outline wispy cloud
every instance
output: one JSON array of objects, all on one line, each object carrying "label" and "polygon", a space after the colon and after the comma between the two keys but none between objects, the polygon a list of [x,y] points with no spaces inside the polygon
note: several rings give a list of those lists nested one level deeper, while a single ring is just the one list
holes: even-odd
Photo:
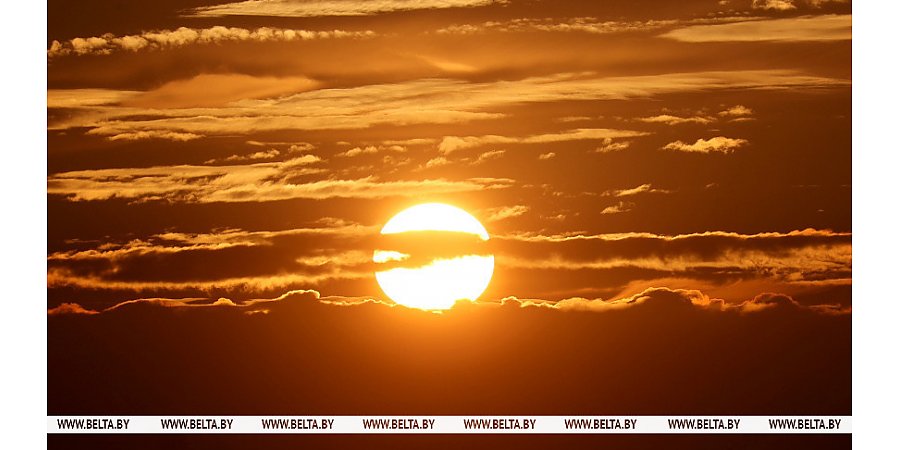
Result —
[{"label": "wispy cloud", "polygon": [[577,232],[547,235],[525,233],[495,236],[496,238],[503,239],[539,242],[594,241],[617,241],[625,239],[650,239],[664,241],[672,241],[696,239],[706,237],[732,239],[737,241],[754,240],[773,240],[783,238],[851,238],[851,232],[837,232],[830,230],[821,230],[809,228],[801,230],[796,230],[788,232],[767,232],[750,234],[722,231],[708,231],[704,232],[670,235],[640,232],[593,234],[586,234]]},{"label": "wispy cloud", "polygon": [[679,23],[678,20],[617,21],[602,20],[594,17],[577,17],[568,19],[546,18],[541,19],[535,18],[522,18],[505,21],[492,21],[474,24],[453,25],[436,30],[437,34],[469,35],[491,31],[500,32],[544,31],[549,32],[580,32],[594,34],[603,34],[653,30]]},{"label": "wispy cloud", "polygon": [[188,141],[200,138],[201,135],[193,133],[158,130],[145,131],[125,132],[106,136],[106,139],[113,141],[123,140],[128,141],[151,139],[160,139],[176,141]]},{"label": "wispy cloud", "polygon": [[523,205],[515,205],[488,209],[487,214],[487,221],[493,222],[515,217],[522,216],[530,210],[530,207]]},{"label": "wispy cloud", "polygon": [[338,266],[331,270],[312,274],[280,274],[234,277],[211,280],[193,280],[183,281],[161,280],[128,280],[110,279],[94,274],[78,274],[64,267],[47,269],[47,283],[49,288],[58,288],[67,287],[85,289],[121,290],[138,292],[145,291],[173,291],[178,290],[209,291],[217,289],[256,291],[278,289],[295,286],[306,286],[333,280],[363,279],[371,276],[371,271],[367,268],[361,271],[350,271],[343,267]]},{"label": "wispy cloud", "polygon": [[671,191],[663,189],[653,188],[651,184],[647,183],[633,188],[607,191],[603,193],[604,196],[608,196],[623,197],[646,193],[668,193]]},{"label": "wispy cloud", "polygon": [[454,136],[445,136],[437,148],[441,153],[448,154],[460,150],[491,144],[531,144],[586,140],[601,140],[625,137],[633,137],[646,135],[649,133],[629,130],[601,129],[576,129],[555,133],[516,137],[493,135],[460,137]]},{"label": "wispy cloud", "polygon": [[820,8],[829,4],[848,4],[850,0],[753,0],[750,8],[755,9],[781,11],[789,11],[798,9],[798,7],[813,8],[813,9]]},{"label": "wispy cloud", "polygon": [[607,153],[619,151],[624,150],[630,147],[631,143],[630,141],[624,141],[614,142],[611,138],[607,138],[603,140],[601,145],[597,147],[594,151],[598,153]]},{"label": "wispy cloud", "polygon": [[687,42],[718,42],[741,41],[751,42],[766,41],[825,41],[848,40],[852,38],[851,28],[852,22],[850,15],[821,15],[791,18],[759,20],[744,22],[724,24],[698,25],[672,30],[661,35],[666,38]]},{"label": "wispy cloud", "polygon": [[[361,279],[371,275],[371,252],[359,250],[377,239],[379,227],[329,218],[307,227],[272,231],[251,231],[236,229],[213,230],[205,233],[165,232],[145,238],[99,243],[79,249],[55,252],[48,256],[48,283],[51,288],[71,286],[84,288],[133,291],[219,289],[268,289],[287,286],[309,286],[335,279]],[[595,271],[629,272],[640,277],[662,273],[687,279],[698,276],[728,284],[737,279],[762,279],[801,289],[835,283],[847,284],[852,264],[851,233],[807,229],[783,233],[778,232],[751,234],[716,231],[678,235],[660,235],[648,233],[625,233],[590,235],[571,233],[548,235],[521,233],[493,235],[498,271],[574,271],[585,275],[581,280],[565,277],[564,290],[576,292],[582,287],[595,285]],[[525,215],[532,209],[522,204],[483,209],[478,215],[493,223]],[[186,281],[182,268],[195,263],[201,255],[233,269],[200,271]],[[316,242],[316,248],[297,251],[300,242]],[[251,270],[239,269],[248,258],[257,261]]]},{"label": "wispy cloud", "polygon": [[[105,136],[142,131],[162,130],[203,135],[229,135],[278,130],[357,129],[386,124],[394,125],[458,123],[481,119],[494,119],[506,116],[500,109],[509,105],[572,100],[610,100],[652,96],[676,92],[689,92],[722,89],[808,88],[849,85],[849,80],[809,76],[796,71],[774,70],[770,71],[703,72],[629,77],[599,77],[595,74],[564,74],[511,81],[476,83],[449,79],[419,80],[393,84],[364,86],[344,89],[320,89],[277,98],[239,100],[218,108],[187,108],[153,109],[126,106],[130,98],[146,94],[69,90],[48,92],[48,108],[77,104],[81,108],[48,128],[52,130],[87,127],[95,134]],[[575,135],[553,134],[530,138],[534,142],[601,137],[593,132],[575,130]],[[445,144],[445,148],[467,147],[465,137],[454,143]],[[119,104],[95,104],[107,99],[116,99]],[[483,137],[474,137],[474,145],[481,145]],[[500,137],[491,139],[503,142],[506,138]]]},{"label": "wispy cloud", "polygon": [[402,145],[393,144],[391,145],[381,145],[377,146],[371,145],[363,147],[358,146],[337,154],[334,156],[343,157],[351,157],[369,154],[374,154],[387,151],[399,153],[403,153],[408,150]]},{"label": "wispy cloud", "polygon": [[616,204],[605,208],[599,213],[604,214],[615,214],[627,212],[631,210],[635,205],[634,203],[621,201]]},{"label": "wispy cloud", "polygon": [[746,16],[727,16],[725,17],[714,17],[683,20],[679,19],[623,20],[606,20],[595,17],[548,18],[519,18],[502,21],[492,21],[446,26],[435,31],[440,35],[470,35],[491,32],[554,32],[561,33],[576,32],[600,35],[613,33],[644,32],[680,25],[688,25],[738,22],[754,19]]},{"label": "wispy cloud", "polygon": [[660,273],[677,273],[683,277],[696,277],[705,274],[723,282],[736,277],[776,280],[791,284],[847,279],[852,271],[852,246],[849,233],[837,233],[826,230],[808,230],[785,233],[744,234],[725,232],[711,232],[669,236],[639,233],[630,233],[606,235],[585,235],[579,234],[552,236],[530,235],[498,235],[493,237],[500,242],[508,242],[505,254],[497,260],[499,267],[516,267],[545,270],[591,270],[638,269]]},{"label": "wispy cloud", "polygon": [[248,99],[274,98],[313,90],[321,86],[320,82],[304,77],[263,77],[238,74],[201,74],[191,78],[172,81],[152,90],[121,100],[120,105],[127,107],[158,109],[213,107],[225,106],[233,102]]},{"label": "wispy cloud", "polygon": [[385,0],[368,1],[347,0],[248,0],[192,9],[185,15],[197,17],[244,16],[303,17],[352,16],[372,15],[398,11],[486,6],[491,4],[506,3],[506,0]]},{"label": "wispy cloud", "polygon": [[297,181],[301,177],[322,173],[325,169],[308,167],[322,161],[318,156],[305,155],[285,161],[225,166],[193,166],[189,165],[142,168],[104,169],[66,172],[53,175],[48,178],[48,194],[62,195],[71,200],[100,200],[119,198],[141,201],[159,200],[196,203],[266,201],[300,198],[324,199],[337,197],[352,198],[377,198],[412,195],[428,195],[510,187],[512,180],[505,179],[482,178],[454,181],[441,179],[380,181],[373,177],[354,179],[333,179]]}]

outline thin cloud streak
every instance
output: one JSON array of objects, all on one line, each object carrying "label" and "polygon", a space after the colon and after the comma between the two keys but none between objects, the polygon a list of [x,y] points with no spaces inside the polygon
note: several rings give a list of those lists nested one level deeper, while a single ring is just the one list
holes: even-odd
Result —
[{"label": "thin cloud streak", "polygon": [[445,155],[459,150],[494,144],[532,144],[587,140],[603,140],[617,138],[644,136],[650,133],[627,130],[602,129],[576,129],[563,132],[517,137],[493,135],[460,137],[456,136],[445,136],[438,146],[438,150]]},{"label": "thin cloud streak", "polygon": [[496,178],[476,178],[455,181],[440,179],[381,181],[372,176],[356,179],[327,179],[298,182],[295,177],[324,173],[325,169],[305,167],[322,160],[312,154],[285,161],[228,166],[168,166],[145,168],[107,169],[75,171],[55,174],[48,178],[48,194],[61,195],[72,201],[92,201],[118,198],[139,201],[159,201],[195,203],[230,202],[259,202],[291,199],[362,198],[372,199],[396,196],[429,195],[507,188],[513,184],[513,180]]},{"label": "thin cloud streak", "polygon": [[699,25],[672,30],[661,35],[661,37],[686,42],[758,42],[837,41],[850,40],[852,36],[852,22],[851,15],[824,15],[792,18],[762,20],[725,24]]},{"label": "thin cloud streak", "polygon": [[317,17],[340,16],[359,16],[372,15],[397,11],[475,7],[507,3],[507,0],[381,0],[369,1],[347,0],[313,0],[309,1],[287,0],[246,0],[248,1],[226,3],[218,5],[195,8],[185,15],[189,17],[255,16],[282,17]]}]

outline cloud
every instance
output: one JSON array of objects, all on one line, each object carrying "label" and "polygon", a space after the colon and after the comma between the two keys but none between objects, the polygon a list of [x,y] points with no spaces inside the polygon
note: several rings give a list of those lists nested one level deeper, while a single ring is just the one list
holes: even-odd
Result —
[{"label": "cloud", "polygon": [[444,166],[450,164],[450,162],[447,158],[443,157],[436,157],[428,160],[425,165],[425,168],[430,168]]},{"label": "cloud", "polygon": [[624,21],[606,20],[595,17],[551,18],[519,18],[502,21],[490,21],[474,24],[452,25],[438,29],[434,32],[439,35],[472,35],[490,32],[551,32],[564,33],[575,32],[599,35],[618,33],[624,33],[645,32],[678,25],[720,23],[739,22],[753,19],[752,17],[736,16],[727,17],[712,17],[682,20],[678,19],[657,19]]},{"label": "cloud", "polygon": [[668,150],[688,152],[708,153],[717,152],[728,154],[749,143],[746,139],[739,139],[729,138],[721,136],[717,136],[706,140],[701,138],[692,144],[688,144],[679,140],[665,145],[663,149]]},{"label": "cloud", "polygon": [[772,308],[798,308],[801,306],[789,296],[775,293],[762,293],[742,304],[740,307],[743,311],[754,312]]},{"label": "cloud", "polygon": [[[740,234],[720,231],[669,236],[646,233],[621,233],[594,235],[575,233],[548,235],[521,233],[493,235],[493,240],[498,244],[498,271],[513,267],[546,272],[550,270],[575,271],[605,271],[607,283],[617,283],[610,277],[617,272],[622,282],[629,283],[635,280],[677,276],[683,278],[708,280],[714,283],[726,284],[741,280],[758,279],[770,286],[775,282],[796,287],[812,282],[819,284],[848,278],[852,272],[852,247],[850,234],[821,230],[806,229],[783,233]],[[596,276],[585,275],[583,284],[576,284],[564,275],[557,276],[568,281],[569,292],[577,287],[596,286]]]},{"label": "cloud", "polygon": [[750,116],[753,114],[753,110],[749,108],[742,105],[736,105],[723,110],[718,113],[719,116],[728,117],[741,117]]},{"label": "cloud", "polygon": [[[270,145],[277,145],[287,147],[283,150],[279,150],[275,148],[271,148],[243,155],[234,154],[221,159],[211,159],[204,162],[206,165],[222,162],[235,162],[250,161],[271,160],[287,154],[303,154],[315,148],[312,144],[304,143],[270,142],[266,143],[252,140],[245,142],[249,145],[256,147],[264,147]],[[313,155],[305,155],[308,161],[312,161],[312,158],[319,158]]]},{"label": "cloud", "polygon": [[[210,414],[260,411],[288,416],[298,403],[326,416],[355,411],[377,411],[381,414],[404,415],[412,409],[453,416],[507,404],[505,414],[557,413],[588,415],[599,405],[644,415],[715,413],[739,405],[743,414],[830,412],[849,415],[852,314],[820,314],[811,309],[776,308],[750,313],[701,305],[706,293],[657,287],[629,300],[628,306],[601,312],[599,303],[580,311],[574,302],[564,310],[513,297],[497,302],[461,303],[441,314],[394,306],[370,297],[331,296],[308,289],[215,305],[216,296],[200,301],[140,299],[90,317],[79,315],[48,315],[48,414],[88,414],[93,410],[127,414],[153,414],[177,404],[184,411],[206,411]],[[527,343],[512,344],[501,336],[528,336]],[[546,382],[536,389],[536,380],[551,380],[565,373],[565,382]],[[792,345],[813,336],[816,345]],[[102,366],[104,377],[84,368]],[[597,382],[598,369],[617,368],[603,372],[603,382]],[[204,380],[186,387],[185,379]]]},{"label": "cloud", "polygon": [[[717,117],[712,115],[706,115],[700,112],[696,115],[687,117],[677,116],[669,114],[662,114],[654,116],[635,118],[636,121],[647,123],[662,123],[668,125],[678,125],[691,123],[707,125],[717,121]],[[736,105],[719,112],[717,115],[723,118],[732,118],[733,121],[747,120],[747,117],[752,115],[753,111],[749,108],[742,105]]]},{"label": "cloud", "polygon": [[487,221],[492,222],[499,221],[504,219],[522,216],[530,210],[530,207],[523,205],[516,205],[512,206],[507,206],[489,209],[487,212]]},{"label": "cloud", "polygon": [[647,135],[649,133],[626,130],[603,129],[575,129],[562,132],[518,137],[492,135],[459,137],[455,136],[445,136],[438,146],[438,150],[445,155],[456,151],[491,144],[530,144],[585,140],[603,140],[624,137],[631,137]]},{"label": "cloud", "polygon": [[709,124],[715,120],[710,117],[701,116],[689,117],[680,117],[666,114],[635,119],[638,121],[648,123],[663,123],[669,125],[675,125],[687,123]]},{"label": "cloud", "polygon": [[85,88],[83,89],[47,89],[47,108],[84,108],[94,106],[102,106],[113,105],[142,94],[142,91],[135,91]]},{"label": "cloud", "polygon": [[483,163],[487,161],[494,160],[500,158],[507,151],[503,150],[491,150],[493,151],[488,151],[481,154],[475,159],[470,163],[474,165]]},{"label": "cloud", "polygon": [[[848,86],[849,80],[809,76],[796,71],[772,70],[765,71],[703,72],[624,77],[602,77],[592,73],[562,74],[518,80],[474,83],[461,80],[430,79],[339,89],[323,89],[268,99],[244,99],[221,107],[152,109],[107,104],[91,106],[101,99],[117,99],[124,105],[131,98],[149,94],[114,91],[48,90],[48,108],[83,105],[47,128],[52,131],[89,127],[91,133],[104,136],[141,131],[160,130],[207,135],[230,135],[279,130],[317,130],[360,129],[379,125],[446,124],[505,117],[502,109],[511,105],[560,101],[613,100],[653,96],[677,92],[694,92],[722,89],[795,89]],[[580,139],[597,139],[621,133],[640,133],[621,130],[582,129],[521,138],[491,135],[452,139],[443,146],[455,149],[484,143],[545,142]]]},{"label": "cloud", "polygon": [[781,11],[790,11],[798,9],[800,7],[815,9],[821,8],[828,4],[848,4],[850,0],[753,0],[750,8],[755,9]]},{"label": "cloud", "polygon": [[776,19],[771,19],[725,24],[699,25],[676,29],[664,33],[660,37],[686,42],[742,42],[779,41],[787,42],[794,41],[827,41],[848,40],[852,39],[851,28],[851,15],[821,15]]},{"label": "cloud", "polygon": [[244,294],[301,286],[313,286],[338,280],[363,280],[372,275],[371,251],[364,250],[371,246],[380,228],[336,219],[319,220],[308,227],[269,231],[250,231],[238,229],[219,229],[204,233],[167,232],[140,239],[117,241],[111,238],[95,245],[80,244],[76,249],[51,253],[48,257],[48,289],[76,288],[97,290],[159,293],[178,292],[193,295],[215,291],[222,293],[233,292]]},{"label": "cloud", "polygon": [[[768,310],[783,309],[828,314],[849,314],[851,309],[828,304],[805,306],[795,301],[791,296],[778,293],[761,293],[746,301],[730,303],[710,296],[696,289],[675,289],[664,287],[652,287],[630,296],[609,300],[575,297],[554,301],[539,299],[522,299],[512,296],[496,300],[484,300],[473,303],[485,307],[497,305],[512,305],[521,308],[546,308],[552,310],[575,312],[613,312],[636,308],[652,310],[681,309],[685,310],[696,309],[722,312],[755,313]],[[71,314],[97,314],[115,312],[125,309],[150,307],[173,308],[194,308],[217,309],[224,307],[253,312],[277,310],[287,303],[298,301],[336,306],[355,306],[371,304],[393,307],[398,306],[394,302],[365,297],[322,296],[318,291],[310,289],[290,290],[276,298],[236,301],[226,298],[211,299],[197,298],[141,298],[119,302],[100,311],[88,310],[75,303],[64,303],[48,310],[48,315]]]},{"label": "cloud", "polygon": [[352,157],[364,154],[373,154],[378,152],[378,148],[374,146],[368,146],[364,147],[355,147],[344,152],[339,153],[334,156],[341,157]]},{"label": "cloud", "polygon": [[409,146],[428,145],[433,144],[438,141],[433,138],[410,138],[412,139],[392,140],[386,140],[381,143],[387,146],[392,146],[396,145],[405,147]]},{"label": "cloud", "polygon": [[[809,229],[782,233],[739,234],[720,231],[679,235],[658,235],[649,233],[579,234],[544,235],[523,233],[493,234],[488,251],[496,255],[497,280],[515,278],[523,288],[539,294],[572,295],[581,292],[620,292],[633,283],[639,289],[646,288],[636,281],[651,281],[663,277],[693,280],[684,284],[731,292],[726,298],[752,290],[781,286],[790,293],[847,283],[852,271],[851,234]],[[76,249],[51,253],[48,257],[48,288],[55,289],[79,288],[108,291],[151,292],[157,296],[164,292],[177,292],[186,297],[213,291],[220,295],[267,293],[280,288],[342,288],[355,285],[356,293],[380,295],[365,284],[372,276],[371,250],[381,244],[379,227],[332,219],[308,227],[270,231],[223,229],[202,233],[167,232],[140,239],[125,236],[119,241],[107,238],[101,243],[80,243]],[[486,209],[478,215],[492,224],[527,214],[532,209],[521,204]]]},{"label": "cloud", "polygon": [[657,310],[694,308],[724,312],[734,311],[742,314],[755,313],[768,310],[779,309],[829,314],[849,314],[851,309],[830,305],[803,306],[786,294],[764,293],[740,303],[728,303],[723,300],[711,298],[699,290],[660,288],[648,288],[642,292],[629,297],[608,301],[597,299],[571,298],[554,303],[545,301],[542,305],[565,311],[582,311],[601,312],[620,311],[625,309],[638,307]]},{"label": "cloud", "polygon": [[828,279],[844,279],[851,271],[851,245],[843,243],[835,243],[830,245],[812,246],[799,246],[783,250],[747,248],[738,247],[707,255],[692,254],[686,251],[661,250],[657,253],[645,253],[626,258],[627,250],[604,256],[588,255],[569,249],[557,248],[559,254],[545,258],[514,256],[510,255],[497,261],[503,266],[527,269],[582,271],[586,270],[639,269],[671,274],[679,273],[687,277],[699,277],[705,273],[709,275],[722,274],[721,278],[726,278],[725,273],[733,276],[742,275],[748,278],[762,277],[771,281],[778,280],[794,283]]},{"label": "cloud", "polygon": [[505,21],[492,21],[474,24],[453,25],[436,30],[436,34],[467,35],[478,34],[488,32],[524,32],[529,31],[558,32],[580,32],[592,34],[605,34],[653,30],[680,23],[676,20],[619,21],[602,20],[594,17],[577,17],[568,19],[546,18],[522,18]]},{"label": "cloud", "polygon": [[[222,277],[214,279],[180,280],[138,280],[116,279],[105,277],[100,274],[87,274],[77,273],[65,267],[48,268],[47,281],[48,288],[66,288],[137,292],[157,292],[176,291],[207,292],[215,290],[223,290],[243,292],[252,292],[267,291],[297,286],[304,286],[320,284],[332,280],[345,280],[365,279],[371,276],[369,268],[353,271],[335,264],[326,270],[310,273],[273,274],[248,276]],[[367,254],[366,261],[370,260]]]},{"label": "cloud", "polygon": [[705,308],[714,302],[702,292],[695,290],[656,288],[650,288],[631,297],[607,301],[600,299],[569,298],[550,305],[555,308],[565,311],[609,312],[637,307],[658,310],[662,310],[674,308],[690,308],[694,307]]},{"label": "cloud", "polygon": [[147,32],[136,35],[117,36],[109,33],[96,37],[78,37],[62,42],[53,40],[47,52],[48,58],[72,55],[108,55],[115,52],[128,51],[134,52],[175,48],[198,44],[215,44],[246,41],[261,42],[283,41],[281,42],[342,38],[362,38],[375,36],[372,31],[345,31],[341,30],[315,31],[263,27],[252,30],[234,27],[215,26],[203,29],[181,27],[175,30],[163,30]]},{"label": "cloud", "polygon": [[598,146],[594,151],[598,153],[607,153],[621,151],[626,149],[630,147],[631,143],[632,142],[628,141],[614,142],[611,138],[603,139],[602,145]]},{"label": "cloud", "polygon": [[303,198],[314,199],[337,198],[382,198],[396,196],[425,195],[507,188],[513,180],[485,178],[451,181],[440,179],[382,181],[371,176],[357,179],[329,179],[301,181],[297,179],[321,173],[326,169],[307,167],[321,162],[320,158],[314,155],[306,155],[284,161],[222,166],[194,166],[190,165],[71,171],[48,176],[48,194],[61,195],[72,201],[105,200],[116,198],[143,201],[162,200],[172,202],[199,203],[224,202],[256,202]]},{"label": "cloud", "polygon": [[80,305],[76,303],[63,303],[53,308],[49,308],[47,311],[48,316],[60,315],[79,314],[83,314],[87,315],[98,314],[98,311],[90,310],[86,309]]},{"label": "cloud", "polygon": [[553,158],[557,155],[556,154],[555,152],[549,152],[547,153],[543,153],[538,156],[539,161],[540,160],[548,160]]},{"label": "cloud", "polygon": [[268,160],[273,159],[281,155],[280,151],[276,149],[269,149],[271,150],[261,151],[246,155],[230,155],[223,160],[230,162],[239,161],[245,161]]},{"label": "cloud", "polygon": [[261,77],[238,74],[201,74],[188,79],[171,81],[155,89],[129,98],[121,102],[122,106],[142,108],[188,108],[224,106],[230,103],[246,99],[256,99],[276,97],[313,90],[320,86],[320,82],[304,77]]},{"label": "cloud", "polygon": [[396,144],[391,144],[389,145],[380,145],[376,146],[372,145],[361,147],[358,146],[337,154],[334,156],[341,157],[352,157],[367,154],[375,154],[380,152],[389,151],[401,153],[408,151],[404,146]]},{"label": "cloud", "polygon": [[467,8],[506,3],[506,0],[421,0],[417,1],[403,0],[386,0],[368,1],[346,0],[270,0],[266,1],[252,0],[196,8],[191,10],[186,16],[200,17],[247,16],[296,17],[358,16],[373,15],[398,11],[455,8]]},{"label": "cloud", "polygon": [[559,242],[584,240],[589,241],[597,240],[602,241],[617,241],[625,239],[649,239],[669,241],[685,240],[708,237],[733,239],[741,241],[759,239],[776,239],[789,237],[818,238],[849,238],[852,233],[844,232],[835,232],[831,230],[819,230],[811,228],[796,230],[785,233],[779,232],[768,232],[752,234],[746,234],[722,231],[708,231],[704,232],[673,235],[666,235],[642,232],[596,234],[568,233],[548,235],[531,234],[527,233],[497,236],[503,239],[537,242]]},{"label": "cloud", "polygon": [[605,196],[609,196],[622,197],[629,196],[646,193],[670,193],[671,191],[663,189],[654,189],[651,184],[647,183],[648,184],[643,184],[633,188],[627,189],[606,191],[602,194]]},{"label": "cloud", "polygon": [[565,117],[560,117],[555,120],[562,123],[568,123],[585,121],[589,121],[594,119],[593,117],[583,116],[563,116]]},{"label": "cloud", "polygon": [[621,201],[616,204],[605,208],[601,210],[600,214],[614,214],[626,212],[630,211],[635,205],[634,203],[630,202],[625,202]]},{"label": "cloud", "polygon": [[48,261],[66,261],[99,259],[116,260],[136,256],[169,254],[201,250],[218,250],[236,247],[271,246],[276,239],[287,237],[301,237],[306,236],[318,239],[356,237],[377,234],[379,228],[333,219],[320,222],[324,226],[316,227],[295,228],[273,231],[250,231],[239,229],[218,229],[213,232],[205,233],[165,232],[144,239],[134,239],[123,243],[107,242],[95,248],[79,250],[62,251],[51,253],[48,257]]},{"label": "cloud", "polygon": [[200,138],[202,137],[201,135],[192,133],[168,131],[162,130],[151,130],[149,131],[145,131],[125,132],[106,136],[106,140],[114,141],[123,140],[130,141],[150,139],[160,139],[184,142]]},{"label": "cloud", "polygon": [[754,9],[776,10],[781,11],[792,10],[797,8],[794,4],[794,0],[753,0],[751,6]]}]

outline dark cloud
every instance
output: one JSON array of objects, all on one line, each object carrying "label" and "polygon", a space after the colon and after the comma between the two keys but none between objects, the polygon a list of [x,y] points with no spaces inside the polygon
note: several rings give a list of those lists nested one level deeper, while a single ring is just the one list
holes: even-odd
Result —
[{"label": "dark cloud", "polygon": [[[487,242],[467,233],[437,232],[416,232],[385,236],[378,234],[378,227],[338,221],[333,224],[275,231],[217,230],[210,233],[165,233],[124,242],[88,242],[68,244],[71,249],[50,254],[48,262],[48,282],[51,289],[51,306],[78,300],[65,292],[68,287],[120,293],[103,301],[104,308],[133,293],[161,296],[227,296],[239,299],[270,295],[280,290],[312,288],[345,294],[381,297],[372,273],[392,267],[418,267],[436,260],[471,254],[496,255],[495,279],[487,294],[498,298],[525,292],[554,300],[588,294],[606,297],[616,294],[632,295],[623,291],[630,282],[677,277],[688,278],[711,285],[749,284],[747,288],[722,296],[733,301],[762,287],[755,282],[766,279],[793,294],[809,290],[800,283],[827,283],[851,277],[851,235],[824,230],[799,230],[787,233],[746,234],[723,232],[709,232],[670,236],[647,233],[541,235],[528,233],[497,235]],[[371,258],[376,249],[396,252],[396,257],[375,264]],[[849,296],[842,296],[841,304],[849,304]]]},{"label": "dark cloud", "polygon": [[98,314],[98,311],[86,309],[80,305],[76,303],[61,303],[61,304],[53,308],[48,309],[47,313],[49,316],[65,314]]},{"label": "dark cloud", "polygon": [[[200,306],[193,302],[153,299],[128,302],[101,314],[49,316],[49,414],[292,414],[467,414],[473,411],[502,414],[850,414],[850,315],[821,314],[796,305],[788,297],[766,294],[747,303],[778,306],[754,312],[718,307],[700,292],[656,288],[622,301],[631,306],[603,313],[574,308],[562,311],[514,299],[492,304],[463,303],[441,314],[363,300],[321,296],[315,291],[293,291],[274,299],[235,304],[222,300]],[[96,361],[104,361],[102,375],[95,370]]]}]

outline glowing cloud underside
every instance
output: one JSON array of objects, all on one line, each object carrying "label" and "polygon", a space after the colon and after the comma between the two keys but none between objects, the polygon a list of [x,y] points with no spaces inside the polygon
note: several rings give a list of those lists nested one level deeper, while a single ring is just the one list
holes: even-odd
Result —
[{"label": "glowing cloud underside", "polygon": [[[437,259],[424,266],[412,268],[402,267],[376,272],[376,280],[387,295],[398,304],[410,307],[433,310],[451,308],[456,301],[463,299],[475,300],[485,291],[492,277],[494,265],[494,255],[463,255],[447,259]],[[411,231],[449,231],[475,234],[485,241],[489,239],[486,229],[472,216],[460,208],[438,203],[416,205],[403,211],[388,221],[382,230],[381,234],[399,234]],[[407,256],[391,250],[375,250],[373,260],[377,263],[402,260]]]}]

